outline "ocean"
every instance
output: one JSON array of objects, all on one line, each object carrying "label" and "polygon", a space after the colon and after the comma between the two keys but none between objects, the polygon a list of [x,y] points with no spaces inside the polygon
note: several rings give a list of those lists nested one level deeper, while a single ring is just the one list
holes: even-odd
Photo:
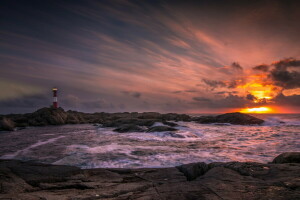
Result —
[{"label": "ocean", "polygon": [[[30,127],[12,132],[0,132],[0,159],[6,159],[31,160],[46,163],[64,165],[71,165],[83,168],[137,168],[170,167],[188,163],[201,162],[226,162],[230,161],[255,162],[267,163],[272,161],[274,157],[284,152],[300,151],[300,114],[255,114],[254,116],[265,120],[264,125],[251,125],[247,126],[243,125],[217,124],[200,124],[193,122],[175,122],[180,125],[174,135],[169,132],[137,133],[122,133],[112,132],[113,128],[102,128],[89,124],[37,127]],[[161,125],[159,122],[153,126]]]}]

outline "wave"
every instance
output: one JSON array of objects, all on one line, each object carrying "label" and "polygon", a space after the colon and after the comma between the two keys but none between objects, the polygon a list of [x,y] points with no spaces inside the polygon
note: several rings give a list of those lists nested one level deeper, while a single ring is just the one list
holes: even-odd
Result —
[{"label": "wave", "polygon": [[273,117],[268,117],[266,118],[264,123],[263,124],[263,125],[268,126],[300,126],[300,120],[297,118],[291,118],[275,116]]}]

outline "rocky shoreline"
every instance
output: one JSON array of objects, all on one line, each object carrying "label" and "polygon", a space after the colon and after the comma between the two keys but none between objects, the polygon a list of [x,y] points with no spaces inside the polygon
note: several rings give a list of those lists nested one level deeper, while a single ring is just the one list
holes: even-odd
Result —
[{"label": "rocky shoreline", "polygon": [[[188,122],[193,121],[199,123],[229,123],[239,125],[244,125],[261,124],[265,121],[246,114],[238,113],[230,113],[214,116],[208,116],[194,117],[184,114],[178,114],[174,113],[162,114],[154,112],[149,112],[139,113],[135,112],[113,113],[85,113],[74,111],[66,111],[61,108],[50,108],[44,107],[32,113],[24,114],[18,114],[0,115],[0,131],[12,131],[18,128],[23,128],[29,126],[43,126],[52,125],[75,124],[81,124],[90,123],[99,125],[105,127],[114,127],[116,132],[149,132],[172,131],[176,131],[177,121],[183,121]],[[152,127],[155,122],[161,122],[161,126]]]},{"label": "rocky shoreline", "polygon": [[0,199],[21,200],[90,200],[99,199],[122,200],[128,199],[151,200],[196,200],[200,199],[217,200],[221,199],[225,200],[258,199],[287,200],[300,199],[300,152],[291,152],[289,153],[284,153],[275,158],[273,162],[268,164],[245,162],[211,163],[194,163],[182,165],[177,167],[166,168],[122,169],[80,169],[76,167],[44,164],[27,161],[9,160],[0,160]]}]

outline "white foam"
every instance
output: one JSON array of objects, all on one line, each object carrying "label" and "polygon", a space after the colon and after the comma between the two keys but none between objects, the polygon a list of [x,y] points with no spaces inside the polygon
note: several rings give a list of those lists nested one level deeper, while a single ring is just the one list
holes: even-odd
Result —
[{"label": "white foam", "polygon": [[58,137],[49,139],[44,141],[40,141],[40,140],[36,143],[29,146],[24,149],[17,151],[11,154],[7,154],[0,157],[0,159],[13,159],[19,156],[20,155],[28,153],[28,151],[29,151],[34,148],[37,147],[47,144],[52,143],[61,138],[66,137],[64,136],[60,136]]}]

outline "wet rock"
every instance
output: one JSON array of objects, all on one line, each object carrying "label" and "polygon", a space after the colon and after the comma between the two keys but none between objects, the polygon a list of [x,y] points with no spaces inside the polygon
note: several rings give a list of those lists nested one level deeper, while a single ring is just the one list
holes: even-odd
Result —
[{"label": "wet rock", "polygon": [[144,130],[139,126],[132,124],[124,124],[126,125],[121,125],[121,126],[113,130],[113,131],[121,133],[130,132],[143,132]]},{"label": "wet rock", "polygon": [[[127,112],[121,113],[84,113],[73,111],[65,111],[61,108],[46,107],[40,109],[35,112],[26,114],[11,114],[2,116],[2,118],[6,118],[12,120],[8,122],[4,120],[2,123],[6,124],[6,130],[14,130],[9,128],[13,122],[15,127],[38,126],[73,124],[81,124],[85,123],[96,124],[102,124],[103,127],[113,127],[118,128],[124,125],[131,125],[151,127],[154,123],[159,122],[172,127],[178,126],[176,123],[168,121],[195,121],[201,123],[226,123],[246,125],[253,124],[260,124],[264,121],[246,114],[236,113],[232,113],[216,116],[189,117],[189,115],[172,113],[163,114],[152,112],[137,113],[135,112],[131,113]],[[160,131],[172,131],[177,130],[171,128],[168,130],[165,128]],[[148,130],[152,132],[152,129]]]},{"label": "wet rock", "polygon": [[29,118],[29,125],[34,126],[55,125],[61,125],[66,123],[67,115],[67,113],[61,108],[56,108],[58,109],[52,108],[42,108],[33,113],[28,116]]},{"label": "wet rock", "polygon": [[151,127],[146,131],[149,132],[158,132],[171,131],[175,131],[179,130],[171,127],[165,126],[153,126],[155,127]]},{"label": "wet rock", "polygon": [[192,118],[188,115],[184,114],[170,113],[166,113],[168,114],[163,114],[162,117],[163,120],[166,121],[191,121]]},{"label": "wet rock", "polygon": [[201,199],[213,200],[224,199],[237,200],[244,199],[251,200],[260,199],[265,200],[270,199],[275,200],[300,199],[300,163],[294,163],[272,164],[234,162],[224,163],[213,163],[209,164],[201,163],[195,163],[182,165],[178,167],[162,168],[126,169],[79,169],[75,167],[50,165],[31,162],[26,162],[10,160],[0,160],[0,199],[74,199],[78,200],[89,199],[108,199],[112,200],[133,199],[178,199],[182,200]]},{"label": "wet rock", "polygon": [[173,122],[163,121],[162,123],[165,125],[172,127],[178,126],[179,125]]},{"label": "wet rock", "polygon": [[13,131],[15,127],[15,124],[11,119],[3,117],[4,118],[0,119],[0,130],[9,131]]},{"label": "wet rock", "polygon": [[276,157],[273,161],[273,163],[300,163],[300,152],[286,152],[288,153],[283,153]]},{"label": "wet rock", "polygon": [[237,112],[233,113],[228,113],[216,116],[204,116],[196,118],[194,120],[199,123],[228,123],[238,125],[246,125],[261,124],[265,121],[264,120],[254,117],[250,115]]},{"label": "wet rock", "polygon": [[181,173],[182,172],[185,175],[188,181],[194,180],[195,179],[200,176],[204,174],[210,169],[208,165],[206,163],[202,162],[198,163],[195,163],[185,164],[177,167]]},{"label": "wet rock", "polygon": [[197,121],[196,122],[205,124],[212,123],[216,123],[217,121],[216,117],[214,116],[199,116],[201,117],[197,117],[193,118],[193,121]]}]

